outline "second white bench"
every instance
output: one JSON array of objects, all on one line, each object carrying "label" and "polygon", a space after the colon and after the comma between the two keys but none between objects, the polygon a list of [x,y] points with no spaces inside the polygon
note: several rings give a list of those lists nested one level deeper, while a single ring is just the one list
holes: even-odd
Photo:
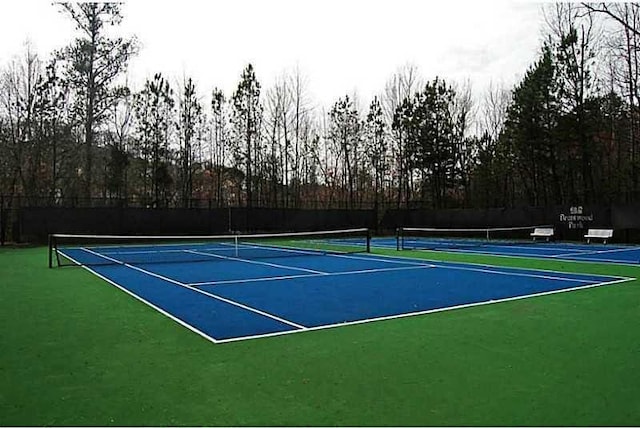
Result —
[{"label": "second white bench", "polygon": [[608,239],[612,238],[613,234],[613,229],[588,229],[588,232],[584,236],[589,244],[592,239],[603,239],[603,241],[606,245]]}]

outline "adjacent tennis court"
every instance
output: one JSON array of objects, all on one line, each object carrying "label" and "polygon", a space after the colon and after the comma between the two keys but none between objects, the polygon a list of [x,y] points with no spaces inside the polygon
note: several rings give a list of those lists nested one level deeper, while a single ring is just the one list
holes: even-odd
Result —
[{"label": "adjacent tennis court", "polygon": [[369,237],[365,229],[332,232],[187,238],[182,236],[155,242],[153,237],[139,237],[136,242],[123,242],[125,237],[87,237],[59,234],[50,254],[61,265],[70,262],[78,264],[211,341],[223,342],[291,333],[414,315],[624,282],[631,279],[622,277],[580,274],[446,262],[437,262],[369,254]]},{"label": "adjacent tennis court", "polygon": [[403,250],[434,250],[464,253],[521,257],[543,258],[576,261],[627,264],[636,265],[640,263],[640,246],[593,243],[589,244],[581,243],[534,241],[528,236],[535,227],[516,227],[514,228],[458,229],[411,228],[400,229],[398,236],[394,237],[375,238],[372,243],[375,247]]}]

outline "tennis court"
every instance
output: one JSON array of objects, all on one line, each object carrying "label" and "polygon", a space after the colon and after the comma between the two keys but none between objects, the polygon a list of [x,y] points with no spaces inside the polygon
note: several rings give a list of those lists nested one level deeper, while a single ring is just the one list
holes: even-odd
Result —
[{"label": "tennis court", "polygon": [[373,238],[372,245],[379,248],[406,250],[431,250],[477,254],[522,257],[542,258],[588,262],[597,262],[636,265],[640,263],[640,246],[596,243],[587,244],[583,243],[537,241],[530,239],[525,239],[534,227],[522,227],[524,228],[470,229],[435,229],[405,228],[401,235],[394,237]]},{"label": "tennis court", "polygon": [[313,234],[237,236],[187,242],[180,236],[180,242],[110,244],[88,237],[83,239],[98,241],[91,245],[76,243],[55,245],[54,256],[61,262],[68,261],[78,264],[212,342],[223,342],[285,334],[414,315],[625,282],[630,278],[445,262],[438,262],[368,254],[369,242],[366,229]]}]

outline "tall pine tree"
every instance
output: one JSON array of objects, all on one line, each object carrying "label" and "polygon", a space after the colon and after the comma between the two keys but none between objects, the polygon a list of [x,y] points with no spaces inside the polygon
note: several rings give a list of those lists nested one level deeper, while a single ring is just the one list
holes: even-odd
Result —
[{"label": "tall pine tree", "polygon": [[76,25],[80,35],[71,45],[58,52],[58,57],[66,63],[64,78],[75,93],[77,122],[82,123],[84,138],[84,167],[82,174],[85,197],[92,197],[93,167],[93,154],[97,127],[102,123],[109,109],[113,106],[117,99],[125,94],[124,88],[116,85],[116,79],[126,68],[130,59],[136,52],[135,39],[113,38],[108,37],[106,29],[108,25],[116,25],[121,22],[122,16],[119,3],[60,3],[61,7]]}]

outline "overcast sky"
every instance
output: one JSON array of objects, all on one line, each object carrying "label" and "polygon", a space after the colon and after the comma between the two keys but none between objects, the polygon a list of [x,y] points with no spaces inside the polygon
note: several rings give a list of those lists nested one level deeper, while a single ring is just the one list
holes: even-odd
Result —
[{"label": "overcast sky", "polygon": [[[194,77],[199,93],[209,99],[210,91],[217,85],[229,96],[237,85],[242,70],[248,62],[252,62],[263,88],[271,86],[277,76],[297,66],[308,79],[310,94],[317,103],[328,107],[341,96],[356,91],[365,103],[383,90],[385,82],[401,66],[408,63],[416,65],[425,79],[433,79],[437,74],[449,82],[471,80],[475,93],[481,93],[491,80],[511,85],[519,80],[538,54],[543,21],[540,3],[528,1],[448,0],[439,1],[411,0],[126,0],[123,7],[124,20],[118,31],[122,35],[136,35],[141,45],[140,54],[130,63],[129,80],[134,89],[140,88],[144,79],[159,71],[172,79]],[[22,52],[25,40],[30,40],[38,52],[45,57],[52,51],[70,43],[75,34],[74,24],[47,0],[2,0],[0,7],[0,64],[4,66],[13,56]]]}]

